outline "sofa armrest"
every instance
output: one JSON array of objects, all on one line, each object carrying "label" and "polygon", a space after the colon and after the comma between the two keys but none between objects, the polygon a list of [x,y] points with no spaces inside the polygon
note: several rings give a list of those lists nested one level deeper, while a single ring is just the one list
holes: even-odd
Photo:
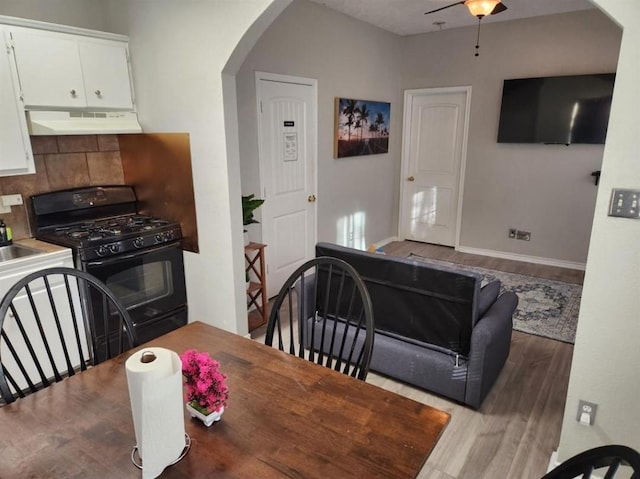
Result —
[{"label": "sofa armrest", "polygon": [[500,280],[495,280],[482,287],[479,294],[478,303],[478,319],[483,317],[486,313],[491,305],[495,302],[499,295],[501,287],[501,283]]},{"label": "sofa armrest", "polygon": [[509,354],[513,324],[512,317],[518,303],[517,295],[512,292],[505,292],[497,299],[481,319],[476,324],[472,332],[467,378],[467,389],[465,395],[465,404],[475,408],[479,408],[483,400],[491,389],[503,367]]}]

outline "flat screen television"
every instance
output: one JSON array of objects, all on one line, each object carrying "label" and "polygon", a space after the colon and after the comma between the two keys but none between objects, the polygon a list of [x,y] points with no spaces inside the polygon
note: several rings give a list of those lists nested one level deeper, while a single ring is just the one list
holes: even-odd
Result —
[{"label": "flat screen television", "polygon": [[588,144],[604,144],[608,124],[615,77],[615,73],[516,79],[504,79],[497,143],[522,143],[569,144],[579,143]]}]

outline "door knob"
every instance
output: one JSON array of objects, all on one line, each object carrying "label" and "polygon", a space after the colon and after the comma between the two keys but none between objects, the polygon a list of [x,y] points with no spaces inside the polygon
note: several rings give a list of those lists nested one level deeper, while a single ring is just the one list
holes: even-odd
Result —
[{"label": "door knob", "polygon": [[411,176],[407,178],[407,182],[408,181],[412,182],[416,180],[415,179],[414,176]]},{"label": "door knob", "polygon": [[71,89],[73,90],[70,90],[70,93],[71,97],[75,98],[77,95],[77,93],[75,89]]},{"label": "door knob", "polygon": [[308,198],[308,202],[315,202],[316,200],[316,199],[315,195],[309,195]]}]

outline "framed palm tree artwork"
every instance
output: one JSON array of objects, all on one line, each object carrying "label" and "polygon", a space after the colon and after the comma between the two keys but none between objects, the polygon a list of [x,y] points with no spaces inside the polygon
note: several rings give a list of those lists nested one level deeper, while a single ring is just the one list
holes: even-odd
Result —
[{"label": "framed palm tree artwork", "polygon": [[390,117],[390,103],[342,98],[335,98],[334,158],[339,158],[388,153]]}]

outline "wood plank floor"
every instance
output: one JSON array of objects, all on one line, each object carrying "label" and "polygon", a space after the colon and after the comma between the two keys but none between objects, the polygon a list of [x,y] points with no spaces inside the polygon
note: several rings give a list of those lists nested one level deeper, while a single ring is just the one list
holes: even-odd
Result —
[{"label": "wood plank floor", "polygon": [[405,257],[412,253],[418,255],[451,262],[476,266],[526,275],[579,284],[583,284],[584,276],[584,271],[549,266],[478,255],[457,252],[453,248],[410,241],[395,241],[383,247],[386,254]]},{"label": "wood plank floor", "polygon": [[[449,412],[452,420],[418,476],[422,479],[537,479],[545,473],[552,453],[558,446],[573,350],[573,345],[514,331],[509,358],[495,385],[480,409],[476,411],[449,400],[374,373],[368,375],[367,382]],[[407,256],[411,253],[442,260],[507,271],[516,273],[581,284],[584,272],[560,268],[461,253],[450,248],[407,241],[389,243],[384,249],[386,255]],[[264,326],[252,332],[253,339],[264,342]]]}]

